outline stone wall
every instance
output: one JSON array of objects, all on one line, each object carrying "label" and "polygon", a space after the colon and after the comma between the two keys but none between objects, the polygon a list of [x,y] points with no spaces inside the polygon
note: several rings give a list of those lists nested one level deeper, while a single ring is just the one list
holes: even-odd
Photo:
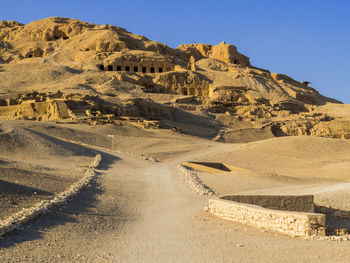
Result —
[{"label": "stone wall", "polygon": [[205,196],[212,196],[217,194],[209,187],[202,182],[198,176],[196,171],[189,169],[185,166],[181,164],[177,166],[181,171],[182,178],[185,183],[197,194]]},{"label": "stone wall", "polygon": [[300,212],[294,212],[269,209],[249,204],[245,204],[232,201],[215,199],[210,199],[208,206],[208,211],[212,214],[221,218],[244,224],[277,232],[293,236],[297,236],[304,237],[314,235],[325,235],[325,215],[321,214]]},{"label": "stone wall", "polygon": [[350,219],[350,211],[347,211],[331,207],[323,206],[315,206],[315,211],[316,213],[320,213],[332,216],[337,218],[344,219]]},{"label": "stone wall", "polygon": [[259,206],[270,209],[282,210],[287,211],[304,212],[315,213],[314,204],[314,195],[287,196],[273,195],[233,195],[231,196],[225,196],[221,197],[221,199],[233,201],[243,203],[251,204]]}]

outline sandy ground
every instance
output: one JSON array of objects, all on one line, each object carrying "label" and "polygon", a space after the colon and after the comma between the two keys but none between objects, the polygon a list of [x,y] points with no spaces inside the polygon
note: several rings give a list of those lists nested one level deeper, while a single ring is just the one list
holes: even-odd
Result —
[{"label": "sandy ground", "polygon": [[212,188],[219,194],[314,194],[316,203],[341,209],[350,210],[349,198],[350,178],[350,141],[337,139],[313,137],[300,136],[296,137],[286,137],[274,138],[246,144],[242,144],[214,155],[207,155],[199,160],[203,161],[222,162],[234,165],[248,170],[246,171],[238,171],[222,174],[215,174],[201,173],[200,177],[206,185]]},{"label": "sandy ground", "polygon": [[55,195],[67,189],[71,184],[80,179],[83,175],[83,173],[74,169],[56,169],[19,162],[10,161],[4,162],[0,164],[0,219],[6,218],[8,216],[19,211],[23,208],[29,208],[40,201],[50,199]]},{"label": "sandy ground", "polygon": [[[0,262],[350,262],[350,242],[316,241],[298,239],[259,230],[212,217],[203,211],[208,198],[196,195],[182,182],[180,172],[176,165],[183,161],[216,159],[237,164],[232,160],[232,155],[242,156],[241,165],[244,158],[242,149],[253,147],[245,144],[222,144],[170,133],[153,134],[148,130],[144,140],[138,140],[136,144],[134,134],[119,131],[118,140],[130,145],[129,150],[135,153],[152,154],[159,156],[160,162],[151,162],[126,153],[98,149],[102,152],[104,162],[97,181],[66,206],[49,215],[42,217],[21,229],[9,233],[0,240]],[[229,184],[234,185],[233,177],[237,185],[231,189],[220,188],[220,183],[215,186],[219,192],[259,191],[276,192],[288,189],[297,193],[312,191],[334,201],[343,200],[341,196],[347,196],[347,176],[343,177],[318,176],[304,178],[301,170],[295,174],[286,172],[288,165],[283,158],[278,162],[278,150],[274,158],[277,169],[273,177],[269,171],[260,171],[255,167],[264,167],[264,162],[259,163],[253,162],[248,166],[249,172],[229,176],[223,174],[211,181],[221,182],[221,186]],[[316,163],[325,156],[317,156],[316,151],[313,159]],[[270,140],[260,142],[276,147]],[[283,148],[289,143],[279,138]],[[337,149],[342,149],[344,159],[347,147]],[[261,153],[255,149],[256,155]]]},{"label": "sandy ground", "polygon": [[[83,146],[66,142],[55,138],[50,135],[38,132],[25,125],[13,122],[0,122],[0,220],[5,218],[10,215],[19,211],[23,208],[28,208],[39,201],[50,199],[55,195],[65,190],[73,183],[85,175],[77,168],[81,166],[86,166],[90,164],[97,153]],[[31,126],[41,126],[37,124],[32,123]]]}]

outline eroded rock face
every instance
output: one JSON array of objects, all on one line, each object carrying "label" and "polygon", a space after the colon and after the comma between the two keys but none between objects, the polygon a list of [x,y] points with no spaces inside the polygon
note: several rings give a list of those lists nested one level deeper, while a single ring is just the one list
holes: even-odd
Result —
[{"label": "eroded rock face", "polygon": [[128,100],[124,102],[114,104],[106,101],[96,96],[92,96],[76,94],[64,94],[60,91],[56,93],[37,93],[19,94],[9,99],[0,99],[0,119],[34,120],[45,121],[51,121],[64,120],[74,122],[85,122],[89,123],[97,121],[101,123],[113,123],[113,121],[121,117],[140,117],[151,120],[173,120],[172,114],[175,110],[171,107],[155,103],[148,99],[137,98]]},{"label": "eroded rock face", "polygon": [[190,71],[183,71],[181,72],[170,72],[165,74],[161,74],[157,76],[153,79],[156,89],[161,90],[166,93],[171,93],[183,95],[195,95],[201,97],[209,97],[209,89],[210,83],[205,77],[200,74]]},{"label": "eroded rock face", "polygon": [[[238,52],[235,46],[223,42],[217,45],[197,44],[185,44],[173,49],[162,43],[150,40],[143,36],[135,35],[122,28],[110,25],[97,25],[73,19],[58,17],[51,17],[24,25],[13,21],[0,21],[0,118],[6,119],[61,120],[96,122],[109,122],[122,117],[143,119],[143,121],[158,121],[175,122],[167,126],[183,130],[191,126],[191,134],[199,134],[204,126],[208,126],[211,134],[233,134],[232,129],[250,129],[251,134],[272,134],[276,136],[297,135],[325,136],[340,138],[350,138],[349,119],[322,112],[321,106],[340,102],[323,96],[305,82],[300,82],[284,75],[253,67],[246,56]],[[198,131],[193,131],[199,122]],[[184,126],[178,127],[180,121]],[[259,129],[257,133],[251,129]],[[270,133],[265,132],[270,127]]]},{"label": "eroded rock face", "polygon": [[95,96],[91,96],[75,94],[66,95],[59,91],[56,93],[39,93],[35,92],[26,94],[18,94],[9,99],[0,99],[0,113],[1,119],[35,120],[44,121],[65,120],[63,119],[76,120],[82,120],[88,117],[104,117],[104,115],[111,114],[118,117],[120,111],[118,107],[110,104],[102,100]]},{"label": "eroded rock face", "polygon": [[235,64],[239,64],[243,66],[250,66],[249,58],[239,53],[234,45],[227,44],[223,42],[215,46],[204,44],[184,44],[179,46],[178,49],[193,57],[197,60],[205,58],[210,58],[219,60],[228,63]]}]

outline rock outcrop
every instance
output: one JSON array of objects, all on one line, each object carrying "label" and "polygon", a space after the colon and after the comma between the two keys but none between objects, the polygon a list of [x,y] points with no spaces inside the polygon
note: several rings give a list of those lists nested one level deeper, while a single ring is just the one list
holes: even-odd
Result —
[{"label": "rock outcrop", "polygon": [[192,56],[197,60],[205,58],[210,58],[219,60],[227,63],[234,64],[239,64],[243,66],[250,66],[249,58],[239,53],[234,45],[226,44],[225,42],[221,42],[221,43],[217,45],[197,44],[184,44],[179,46],[178,49]]},{"label": "rock outcrop", "polygon": [[[223,42],[217,45],[197,44],[184,44],[175,49],[171,48],[164,44],[150,40],[143,36],[135,35],[122,28],[110,25],[98,25],[73,19],[58,17],[51,17],[24,25],[13,21],[1,21],[0,26],[0,93],[0,118],[5,119],[66,120],[74,121],[103,120],[108,122],[123,117],[133,117],[148,120],[171,122],[163,127],[184,126],[179,128],[186,132],[186,128],[210,122],[210,133],[216,138],[222,138],[217,134],[232,134],[232,128],[247,129],[265,129],[271,126],[271,133],[276,136],[289,135],[307,135],[346,138],[350,137],[348,120],[336,118],[329,113],[320,113],[320,106],[338,104],[338,101],[324,97],[306,83],[297,81],[283,74],[272,73],[267,70],[257,68],[251,65],[248,57],[238,52],[235,46]],[[59,89],[62,96],[57,98]],[[231,130],[225,133],[225,129]]]}]

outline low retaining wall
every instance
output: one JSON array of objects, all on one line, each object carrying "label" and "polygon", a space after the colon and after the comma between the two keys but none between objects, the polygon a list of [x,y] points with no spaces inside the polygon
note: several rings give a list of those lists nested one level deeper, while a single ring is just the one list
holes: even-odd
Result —
[{"label": "low retaining wall", "polygon": [[212,214],[221,218],[248,225],[269,230],[293,236],[299,236],[303,237],[307,236],[316,235],[325,236],[325,222],[326,216],[323,214],[285,211],[269,209],[254,205],[219,199],[209,199],[208,211]]},{"label": "low retaining wall", "polygon": [[185,167],[185,166],[181,164],[177,166],[181,171],[183,181],[190,186],[195,193],[200,195],[209,196],[215,195],[215,192],[207,186],[204,184],[202,182],[197,175],[197,174],[194,170],[190,170]]},{"label": "low retaining wall", "polygon": [[350,218],[350,211],[347,211],[335,208],[324,206],[315,206],[315,211],[316,213],[320,213],[332,216],[338,218],[342,219],[346,219],[349,220]]},{"label": "low retaining wall", "polygon": [[259,206],[270,209],[298,212],[305,212],[314,213],[315,211],[314,200],[314,196],[312,195],[288,196],[280,195],[234,195],[230,196],[226,196],[220,197],[221,199],[233,201],[242,203],[251,204]]}]

